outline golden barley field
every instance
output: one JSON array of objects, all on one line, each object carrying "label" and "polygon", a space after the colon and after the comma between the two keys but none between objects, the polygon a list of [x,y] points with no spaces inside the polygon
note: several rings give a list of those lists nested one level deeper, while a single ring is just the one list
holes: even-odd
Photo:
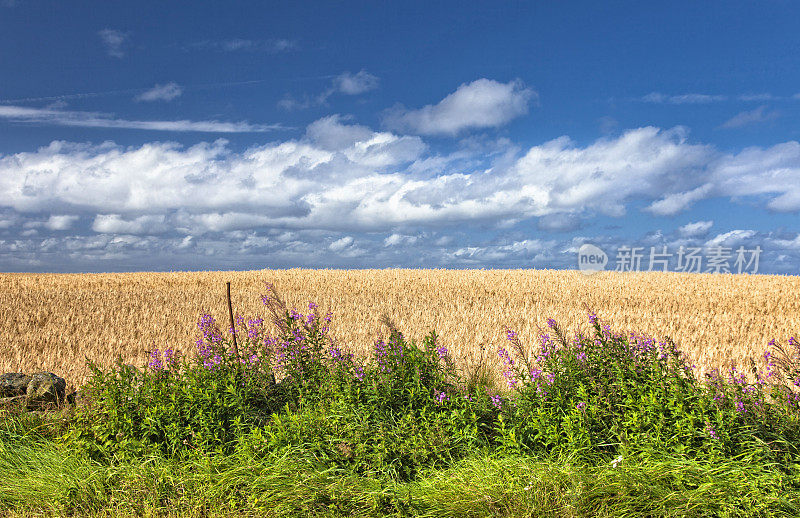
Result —
[{"label": "golden barley field", "polygon": [[644,332],[657,338],[672,337],[701,374],[714,367],[750,368],[750,358],[763,367],[762,355],[772,337],[785,344],[788,336],[800,336],[800,276],[784,276],[642,272],[603,272],[588,277],[575,270],[323,270],[293,269],[283,270],[97,274],[0,274],[0,372],[47,370],[59,374],[75,387],[82,385],[88,377],[85,358],[108,367],[119,354],[127,364],[146,365],[150,349],[171,347],[194,355],[198,318],[206,311],[227,327],[228,317],[225,281],[231,281],[234,311],[246,317],[267,316],[259,295],[265,293],[264,282],[272,282],[289,306],[304,312],[309,300],[320,304],[320,311],[333,310],[332,334],[338,342],[357,354],[369,354],[378,332],[387,333],[380,323],[381,314],[388,315],[406,336],[418,340],[434,328],[453,356],[464,361],[477,358],[483,348],[490,362],[496,362],[496,348],[505,344],[504,325],[516,330],[526,344],[534,344],[548,317],[553,317],[569,332],[588,330],[587,305],[616,330]]}]

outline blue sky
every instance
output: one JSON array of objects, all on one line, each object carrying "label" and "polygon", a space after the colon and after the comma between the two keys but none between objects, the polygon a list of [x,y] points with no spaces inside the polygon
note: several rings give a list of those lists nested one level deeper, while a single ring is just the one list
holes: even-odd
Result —
[{"label": "blue sky", "polygon": [[591,243],[606,253],[612,270],[623,246],[641,248],[645,270],[649,253],[674,253],[668,270],[679,271],[678,250],[730,253],[732,269],[737,250],[760,250],[757,273],[798,274],[800,263],[800,22],[800,4],[788,1],[654,2],[394,2],[295,3],[237,2],[59,2],[0,0],[0,271],[73,272],[311,267],[320,268],[577,268],[580,246]]}]

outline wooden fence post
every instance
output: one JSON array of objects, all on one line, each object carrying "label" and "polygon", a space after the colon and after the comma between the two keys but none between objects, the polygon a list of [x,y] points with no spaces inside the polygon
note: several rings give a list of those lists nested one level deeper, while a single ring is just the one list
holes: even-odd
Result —
[{"label": "wooden fence post", "polygon": [[230,286],[230,282],[227,282],[227,301],[228,305],[231,328],[233,332],[233,338],[234,350],[238,366],[240,360],[237,342],[236,335],[236,331],[234,321],[232,308]]}]

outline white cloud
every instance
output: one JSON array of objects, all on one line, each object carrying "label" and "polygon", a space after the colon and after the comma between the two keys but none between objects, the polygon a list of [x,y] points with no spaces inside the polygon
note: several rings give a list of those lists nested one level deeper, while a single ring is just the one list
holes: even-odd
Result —
[{"label": "white cloud", "polygon": [[537,98],[537,94],[518,80],[502,83],[484,78],[460,86],[436,105],[428,105],[416,110],[407,110],[401,107],[394,108],[387,113],[385,120],[386,125],[393,129],[406,130],[425,135],[454,135],[467,129],[499,127],[518,117],[527,113],[529,103]]},{"label": "white cloud", "polygon": [[735,245],[742,244],[742,242],[755,236],[756,232],[752,230],[734,230],[726,233],[720,234],[705,242],[705,246],[709,248],[721,246],[722,247],[734,247]]},{"label": "white cloud", "polygon": [[419,240],[418,236],[401,235],[401,234],[394,233],[388,237],[384,239],[384,247],[390,247],[400,245],[411,245],[415,244]]},{"label": "white cloud", "polygon": [[145,121],[118,119],[108,114],[78,111],[66,111],[57,109],[41,108],[32,108],[16,106],[0,106],[0,119],[4,119],[14,122],[20,122],[47,125],[120,129],[130,129],[175,132],[245,133],[265,132],[284,128],[278,124],[271,125],[259,124],[252,124],[245,122],[199,121],[180,120],[172,121]]},{"label": "white cloud", "polygon": [[126,48],[129,41],[129,34],[117,30],[105,28],[97,33],[99,35],[106,49],[107,54],[113,57],[120,58],[124,57]]},{"label": "white cloud", "polygon": [[739,113],[722,124],[721,127],[726,129],[739,128],[748,125],[765,122],[776,119],[781,115],[777,110],[770,111],[766,111],[766,106],[763,105],[753,110],[745,111]]},{"label": "white cloud", "polygon": [[51,215],[48,219],[44,226],[51,230],[58,231],[62,231],[69,230],[73,225],[80,217],[73,215]]},{"label": "white cloud", "polygon": [[[346,258],[364,257],[389,266],[398,262],[398,254],[412,250],[409,261],[528,265],[548,255],[549,244],[519,233],[536,230],[573,230],[597,213],[622,216],[633,202],[652,202],[648,209],[655,214],[674,215],[702,198],[754,196],[772,210],[792,211],[800,209],[800,143],[790,142],[767,148],[752,147],[735,154],[723,153],[710,146],[688,142],[685,129],[639,128],[581,146],[563,137],[521,151],[509,142],[499,141],[441,156],[433,153],[420,138],[373,130],[333,115],[313,122],[301,137],[234,150],[223,140],[186,147],[173,143],[153,142],[130,148],[109,142],[97,145],[54,142],[38,150],[0,156],[0,218],[4,243],[21,242],[0,247],[0,264],[10,264],[8,257],[37,259],[43,239],[58,251],[74,245],[76,258],[110,258],[137,251],[145,262],[162,253],[167,257],[182,250],[191,264],[242,254],[284,261],[281,265],[304,264],[347,265]],[[506,232],[511,237],[480,244],[452,228],[496,231],[501,222],[520,223]],[[697,221],[681,226],[676,237],[686,240],[707,234],[713,222]],[[106,237],[50,234],[47,229]],[[79,220],[92,222],[89,230],[76,224]],[[648,240],[664,240],[664,235],[652,234]],[[20,235],[34,229],[43,235]]]},{"label": "white cloud", "polygon": [[690,208],[692,204],[707,197],[714,187],[710,182],[688,191],[669,194],[661,199],[650,204],[645,210],[660,216],[673,216]]},{"label": "white cloud", "polygon": [[334,252],[340,252],[350,246],[353,242],[353,238],[349,236],[346,236],[342,238],[335,241],[329,245],[329,249]]},{"label": "white cloud", "polygon": [[277,104],[278,107],[285,110],[298,110],[327,105],[328,101],[333,94],[354,95],[358,95],[377,88],[380,80],[375,76],[361,69],[361,71],[355,74],[345,72],[335,77],[332,81],[330,86],[323,92],[312,96],[306,95],[301,99],[296,98],[290,94],[286,94]]},{"label": "white cloud", "polygon": [[357,95],[374,89],[378,87],[379,79],[375,76],[362,69],[362,70],[355,74],[345,72],[338,76],[334,80],[334,87],[340,92],[347,95]]},{"label": "white cloud", "polygon": [[725,155],[715,162],[709,180],[722,195],[734,197],[761,196],[773,196],[766,204],[766,208],[780,212],[794,212],[800,210],[800,143],[791,141],[766,148],[754,147],[746,148],[738,153]]},{"label": "white cloud", "polygon": [[679,234],[685,237],[691,237],[702,236],[706,235],[713,225],[713,221],[698,221],[696,222],[692,222],[682,226],[678,230]]},{"label": "white cloud", "polygon": [[152,88],[135,97],[135,100],[140,101],[152,102],[153,101],[170,101],[182,95],[183,91],[180,85],[174,82],[170,82],[162,85],[157,84]]},{"label": "white cloud", "polygon": [[390,133],[384,132],[377,133],[364,126],[343,123],[343,118],[338,115],[334,115],[317,120],[308,126],[306,135],[311,142],[323,149],[343,153],[349,160],[368,166],[380,168],[405,162],[410,162],[418,158],[426,150],[426,146],[419,137],[407,136],[399,137]]},{"label": "white cloud", "polygon": [[95,232],[109,234],[156,234],[164,232],[170,229],[164,224],[165,220],[164,216],[149,215],[137,217],[131,220],[126,220],[115,214],[99,215],[95,218],[92,228]]}]

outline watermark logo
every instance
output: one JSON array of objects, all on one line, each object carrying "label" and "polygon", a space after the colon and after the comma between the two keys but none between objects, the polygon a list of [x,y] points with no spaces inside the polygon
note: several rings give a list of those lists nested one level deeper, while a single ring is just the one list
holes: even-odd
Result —
[{"label": "watermark logo", "polygon": [[608,262],[608,257],[603,250],[591,244],[586,243],[581,246],[578,252],[578,266],[581,272],[588,275],[604,270]]},{"label": "watermark logo", "polygon": [[[758,245],[753,249],[745,249],[742,245],[734,251],[730,248],[718,246],[708,248],[703,256],[703,249],[699,248],[681,246],[676,253],[670,253],[665,245],[659,252],[655,247],[650,247],[650,254],[644,253],[645,247],[634,247],[622,246],[617,249],[615,271],[623,272],[628,271],[670,271],[692,273],[758,273],[759,259],[763,250]],[[604,251],[596,246],[587,243],[582,245],[578,252],[578,267],[585,274],[589,275],[605,269],[608,259]],[[674,257],[674,268],[669,270]]]}]

